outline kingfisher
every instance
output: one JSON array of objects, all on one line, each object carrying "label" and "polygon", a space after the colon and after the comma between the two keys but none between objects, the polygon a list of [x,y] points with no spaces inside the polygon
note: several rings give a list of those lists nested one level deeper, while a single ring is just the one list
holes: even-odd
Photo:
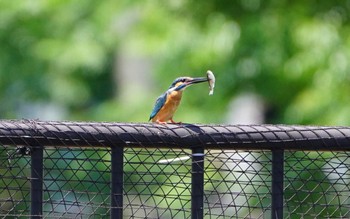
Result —
[{"label": "kingfisher", "polygon": [[167,91],[158,97],[149,118],[153,122],[160,124],[166,124],[169,120],[171,123],[180,124],[181,122],[178,123],[173,120],[174,113],[175,113],[180,103],[182,96],[184,90],[191,85],[208,81],[208,78],[202,77],[195,78],[189,77],[180,77],[175,79],[170,86]]}]

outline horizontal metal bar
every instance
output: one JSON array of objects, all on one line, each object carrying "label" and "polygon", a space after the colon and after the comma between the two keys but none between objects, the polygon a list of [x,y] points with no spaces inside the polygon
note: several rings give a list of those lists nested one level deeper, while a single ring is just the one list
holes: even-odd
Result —
[{"label": "horizontal metal bar", "polygon": [[190,148],[202,146],[206,149],[235,149],[254,150],[275,149],[306,150],[328,150],[350,151],[350,127],[327,127],[305,126],[271,125],[230,125],[176,124],[162,125],[150,123],[107,123],[85,122],[50,122],[31,120],[20,120],[16,121],[0,120],[0,144],[5,145],[33,145],[58,146],[76,146],[80,147],[84,146],[105,147],[137,147]]}]

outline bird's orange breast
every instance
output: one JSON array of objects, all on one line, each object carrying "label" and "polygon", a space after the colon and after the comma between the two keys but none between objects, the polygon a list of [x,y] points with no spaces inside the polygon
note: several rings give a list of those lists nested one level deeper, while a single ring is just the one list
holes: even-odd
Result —
[{"label": "bird's orange breast", "polygon": [[180,103],[182,96],[182,91],[174,91],[167,95],[167,97],[166,101],[164,105],[157,114],[152,120],[154,122],[158,120],[158,121],[162,121],[165,122],[171,119],[176,111]]}]

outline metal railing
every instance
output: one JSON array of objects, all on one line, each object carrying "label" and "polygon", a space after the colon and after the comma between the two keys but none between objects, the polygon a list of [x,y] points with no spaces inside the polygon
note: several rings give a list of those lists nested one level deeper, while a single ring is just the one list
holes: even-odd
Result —
[{"label": "metal railing", "polygon": [[350,127],[331,127],[268,125],[203,125],[193,124],[171,125],[159,125],[148,123],[98,123],[76,122],[49,122],[30,120],[0,121],[0,154],[1,158],[0,173],[0,216],[43,218],[79,218],[96,217],[125,218],[296,218],[304,217],[331,218],[346,218],[350,216],[350,177],[349,169]]}]

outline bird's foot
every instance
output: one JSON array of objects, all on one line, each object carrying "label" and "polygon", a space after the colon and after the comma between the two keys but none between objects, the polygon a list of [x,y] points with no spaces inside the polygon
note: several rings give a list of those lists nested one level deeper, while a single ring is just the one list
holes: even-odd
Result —
[{"label": "bird's foot", "polygon": [[165,125],[167,124],[167,122],[161,121],[159,120],[154,121],[158,124]]},{"label": "bird's foot", "polygon": [[[168,123],[164,121],[156,120],[155,123],[163,125],[169,124]],[[170,122],[173,124],[182,124],[182,122],[176,122],[172,119],[170,119]]]}]

